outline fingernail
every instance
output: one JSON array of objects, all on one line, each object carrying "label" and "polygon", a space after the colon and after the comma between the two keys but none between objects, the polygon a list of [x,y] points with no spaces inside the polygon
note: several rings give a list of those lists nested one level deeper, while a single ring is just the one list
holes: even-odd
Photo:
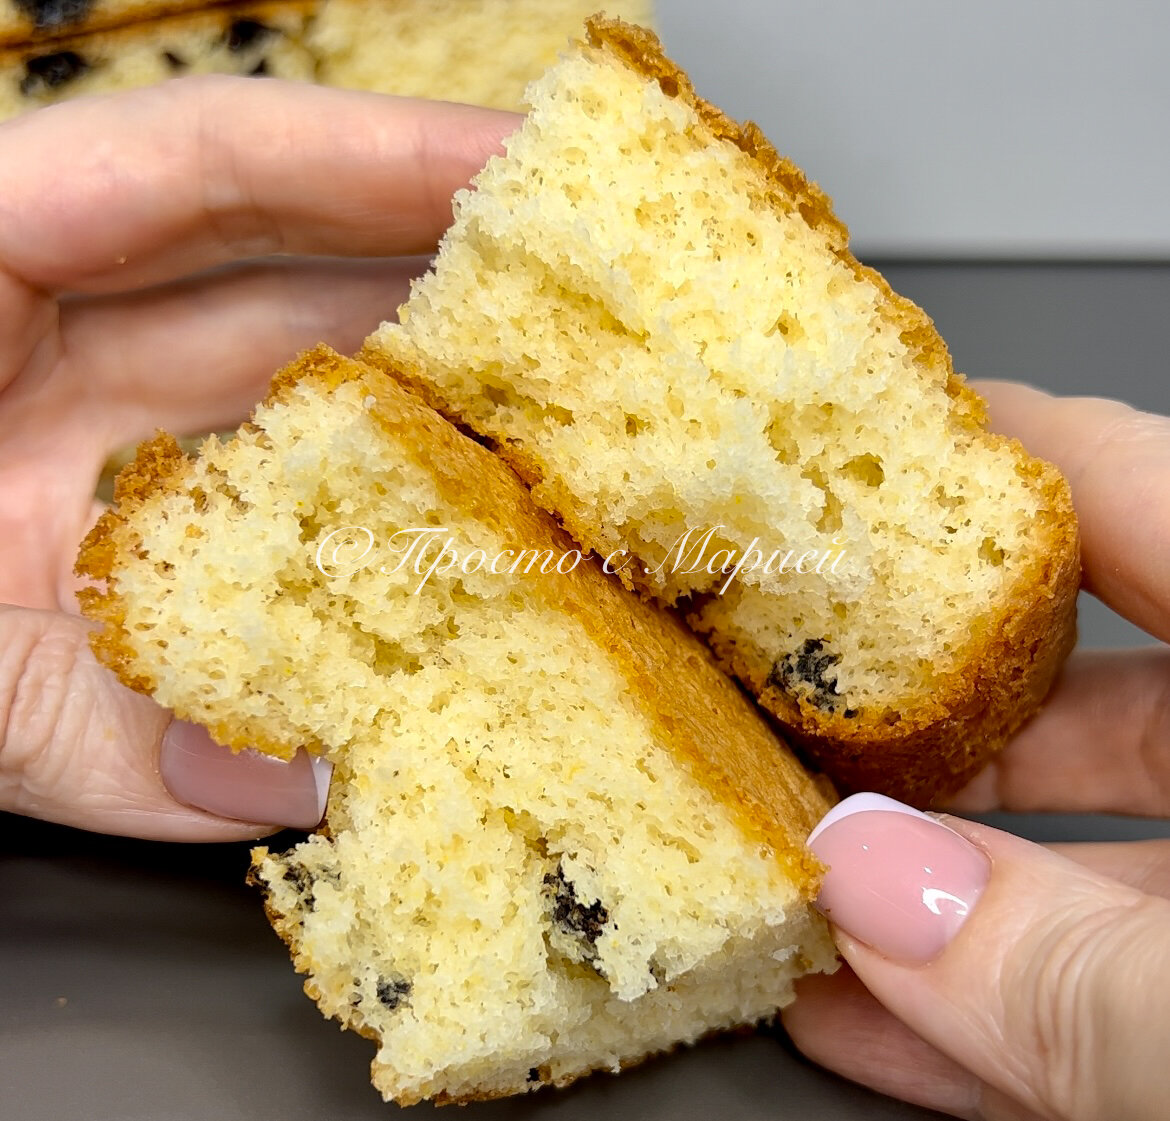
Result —
[{"label": "fingernail", "polygon": [[889,958],[909,963],[925,963],[937,957],[960,929],[986,887],[991,871],[987,857],[962,837],[933,818],[889,798],[874,794],[858,794],[844,800],[830,811],[809,836],[809,847],[828,868],[817,902],[819,909],[844,932]]},{"label": "fingernail", "polygon": [[174,719],[164,734],[160,755],[160,773],[165,786],[175,800],[220,816],[244,821],[298,828],[314,828],[324,816],[332,767],[329,762],[302,749],[288,762],[250,750],[235,753],[216,743],[202,726]]}]

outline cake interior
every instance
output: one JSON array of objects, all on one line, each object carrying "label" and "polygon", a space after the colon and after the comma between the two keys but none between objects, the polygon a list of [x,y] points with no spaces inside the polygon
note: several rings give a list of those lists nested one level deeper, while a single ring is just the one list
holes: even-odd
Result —
[{"label": "cake interior", "polygon": [[[685,600],[699,631],[714,632],[782,688],[826,711],[873,717],[923,695],[967,662],[994,620],[986,610],[1033,565],[1038,543],[1051,533],[1037,467],[1023,468],[1010,445],[979,430],[979,405],[952,375],[942,345],[924,352],[920,331],[907,329],[883,283],[847,258],[844,232],[813,187],[804,197],[783,190],[742,147],[714,135],[711,124],[678,90],[681,77],[647,78],[601,46],[566,61],[529,90],[532,110],[524,125],[464,195],[433,272],[418,281],[398,323],[385,323],[366,350],[403,366],[434,402],[494,441],[533,485],[534,496],[601,556],[628,550],[623,577],[671,602]],[[753,559],[729,584],[725,549]],[[697,571],[678,544],[707,540]]]},{"label": "cake interior", "polygon": [[429,457],[416,427],[384,423],[407,395],[370,371],[337,385],[309,376],[290,384],[230,443],[210,438],[200,459],[177,465],[171,485],[146,495],[134,516],[136,539],[116,577],[120,621],[136,652],[132,669],[162,703],[210,726],[220,740],[283,752],[305,743],[335,761],[327,828],[284,853],[256,850],[255,876],[266,886],[271,915],[323,1012],[378,1040],[374,1085],[398,1102],[511,1094],[621,1064],[729,1025],[755,1022],[791,1000],[793,977],[812,969],[833,969],[833,946],[787,866],[691,773],[638,702],[629,678],[599,634],[557,603],[556,582],[463,567],[425,579],[389,551],[401,532],[442,526],[463,553],[475,548],[492,558],[521,545],[480,509],[492,505],[490,476],[480,495]]}]

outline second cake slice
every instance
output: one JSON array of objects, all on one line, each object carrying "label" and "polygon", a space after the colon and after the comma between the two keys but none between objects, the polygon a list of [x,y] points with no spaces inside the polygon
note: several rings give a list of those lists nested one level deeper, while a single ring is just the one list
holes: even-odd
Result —
[{"label": "second cake slice", "polygon": [[962,785],[1039,703],[1073,641],[1078,565],[1077,534],[1067,486],[1057,470],[986,430],[983,404],[953,372],[946,349],[926,315],[854,259],[826,197],[750,125],[740,128],[699,97],[649,33],[616,22],[592,21],[587,39],[530,90],[530,117],[463,196],[432,273],[418,282],[408,303],[367,342],[366,357],[404,369],[432,403],[489,439],[579,540],[606,558],[626,582],[682,607],[724,661],[840,784],[925,803]]}]

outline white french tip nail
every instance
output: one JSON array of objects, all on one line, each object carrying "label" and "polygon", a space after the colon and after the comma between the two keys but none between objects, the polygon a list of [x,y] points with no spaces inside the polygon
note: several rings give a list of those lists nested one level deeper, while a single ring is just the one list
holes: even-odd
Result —
[{"label": "white french tip nail", "polygon": [[318,822],[325,814],[333,769],[333,764],[326,758],[310,753],[310,762],[317,793]]},{"label": "white french tip nail", "polygon": [[848,797],[829,810],[813,830],[807,841],[809,845],[827,828],[838,821],[855,813],[873,811],[898,812],[931,821],[936,821],[932,817],[903,803],[880,794],[868,792],[862,792]]}]

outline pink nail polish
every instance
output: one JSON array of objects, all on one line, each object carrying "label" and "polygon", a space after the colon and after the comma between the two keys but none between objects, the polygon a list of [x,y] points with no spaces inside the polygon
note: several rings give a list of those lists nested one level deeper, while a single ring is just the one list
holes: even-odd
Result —
[{"label": "pink nail polish", "polygon": [[207,731],[199,725],[175,719],[165,731],[160,754],[160,772],[164,785],[176,800],[217,815],[244,821],[309,829],[317,825],[324,814],[332,767],[328,762],[301,749],[288,763],[250,750],[235,753],[213,741]]},{"label": "pink nail polish", "polygon": [[824,915],[848,934],[890,958],[909,963],[926,963],[939,955],[961,927],[982,894],[991,873],[988,858],[965,839],[932,818],[894,800],[873,794],[859,794],[846,799],[829,813],[811,834],[808,845],[828,869],[817,903]]}]

